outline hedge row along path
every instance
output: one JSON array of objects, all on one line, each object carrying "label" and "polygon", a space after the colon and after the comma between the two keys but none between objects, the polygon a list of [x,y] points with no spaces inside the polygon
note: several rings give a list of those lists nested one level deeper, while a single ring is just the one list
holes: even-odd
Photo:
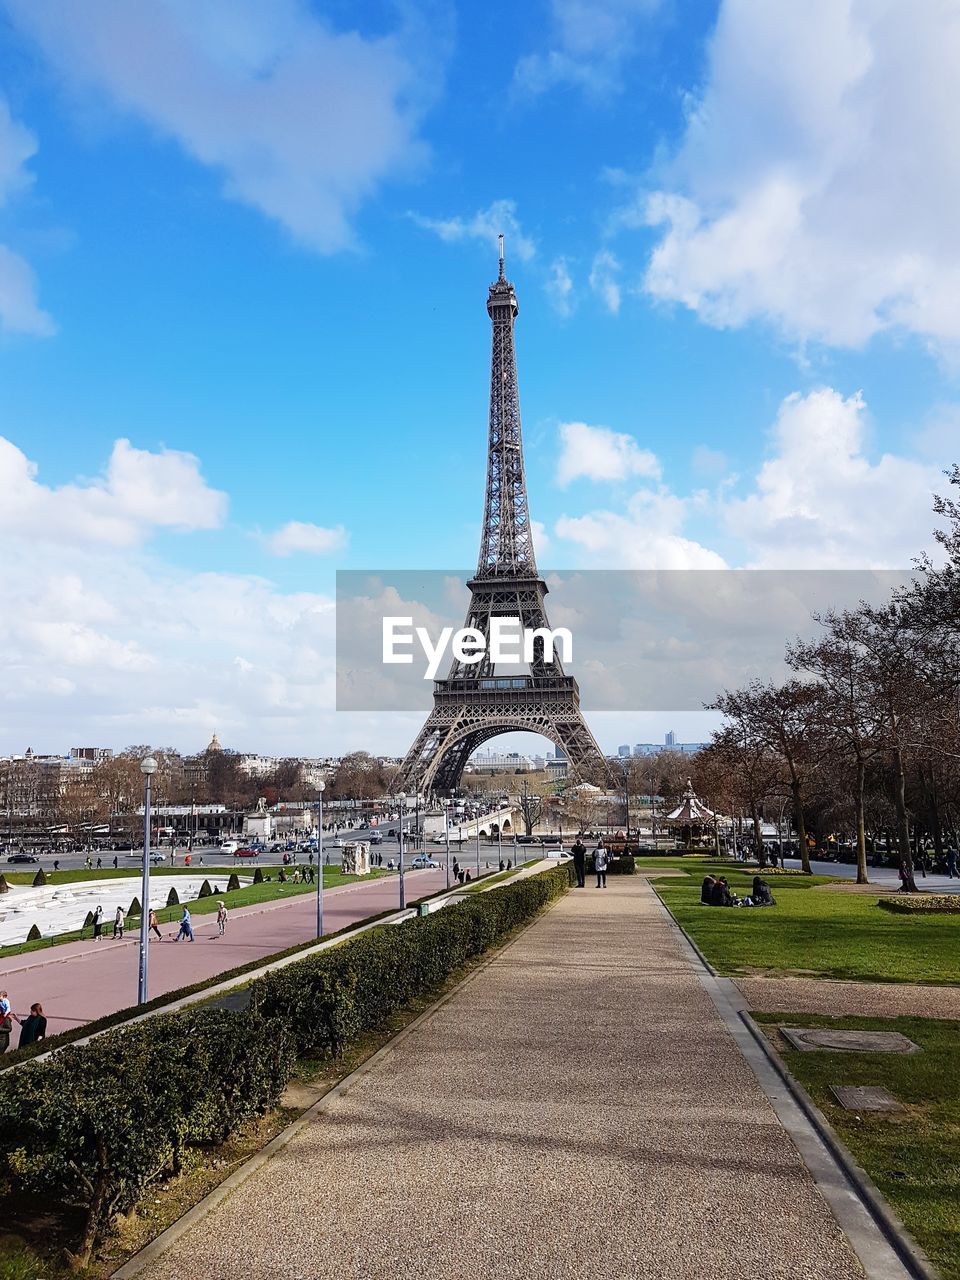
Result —
[{"label": "hedge row along path", "polygon": [[[8,990],[15,1013],[25,1015],[34,1001],[42,1003],[51,1035],[95,1020],[136,1004],[138,975],[138,930],[128,932],[121,943],[106,936],[98,943],[89,940],[0,960],[0,985]],[[163,941],[151,940],[149,963],[149,993],[151,998],[197,983],[313,938],[316,930],[316,895],[303,893],[296,898],[231,910],[225,938],[219,938],[213,915],[192,915],[196,942],[172,942],[178,930],[175,923],[162,924]],[[399,905],[398,877],[392,876],[324,890],[324,933],[331,933]],[[446,885],[445,870],[424,870],[406,874],[407,901],[434,893]],[[16,1026],[11,1041],[16,1048]]]},{"label": "hedge row along path", "polygon": [[184,1273],[219,1280],[245,1275],[270,1280],[372,1276],[440,1280],[654,1276],[661,1280],[755,1276],[770,1280],[849,1280],[864,1275],[830,1211],[698,979],[698,973],[643,877],[610,877],[607,890],[572,890],[293,1137],[286,1146],[142,1269],[135,1260],[122,1273],[157,1280]]}]

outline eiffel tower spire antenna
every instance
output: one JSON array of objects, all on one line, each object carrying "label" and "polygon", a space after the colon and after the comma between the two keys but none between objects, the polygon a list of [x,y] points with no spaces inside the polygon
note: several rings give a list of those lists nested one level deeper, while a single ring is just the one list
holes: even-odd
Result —
[{"label": "eiffel tower spire antenna", "polygon": [[488,644],[481,662],[468,664],[454,658],[447,679],[434,681],[434,707],[393,781],[393,791],[444,792],[456,789],[469,756],[486,740],[509,731],[541,733],[562,748],[573,769],[597,763],[606,771],[606,762],[580,710],[577,680],[565,674],[557,649],[546,650],[542,642],[537,645],[525,676],[497,674],[489,653],[490,623],[493,618],[516,618],[524,630],[549,629],[544,600],[548,588],[536,568],[524,470],[514,334],[519,308],[513,284],[505,278],[503,235],[499,236],[499,278],[489,287],[487,309],[492,325],[491,372],[486,491],[477,571],[467,584],[472,594],[465,625],[482,633]]}]

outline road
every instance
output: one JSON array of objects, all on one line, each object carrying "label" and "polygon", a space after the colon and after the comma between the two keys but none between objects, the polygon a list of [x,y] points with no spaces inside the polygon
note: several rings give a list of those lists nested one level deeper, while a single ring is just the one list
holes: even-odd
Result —
[{"label": "road", "polygon": [[[946,874],[929,873],[925,878],[917,867],[915,873],[919,891],[960,893],[960,877],[949,878]],[[843,879],[856,880],[856,865],[827,861],[811,860],[811,870],[816,874],[827,875]],[[901,883],[896,868],[868,866],[869,883],[897,889]],[[785,861],[787,867],[800,867],[800,859],[787,857]]]},{"label": "road", "polygon": [[[33,1001],[42,1003],[50,1034],[84,1024],[136,1004],[138,977],[138,934],[129,934],[122,940],[83,941],[0,960],[0,986],[8,990],[14,1011],[25,1017]],[[214,916],[194,916],[195,943],[173,941],[177,926],[162,925],[163,940],[151,942],[149,961],[149,998],[188,986],[316,937],[316,898],[311,892],[289,900],[241,908],[231,912],[225,937],[219,938]],[[324,891],[324,932],[328,934],[399,905],[397,876],[389,876]],[[446,886],[445,869],[408,871],[405,877],[407,902],[435,892]],[[18,1034],[15,1027],[12,1042],[15,1047]]]}]

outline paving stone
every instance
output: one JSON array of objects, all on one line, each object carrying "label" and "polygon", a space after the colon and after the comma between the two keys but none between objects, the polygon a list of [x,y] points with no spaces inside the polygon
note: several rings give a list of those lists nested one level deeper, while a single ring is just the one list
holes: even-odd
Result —
[{"label": "paving stone", "polygon": [[903,1109],[902,1104],[884,1088],[875,1086],[847,1086],[829,1085],[830,1089],[844,1109],[851,1111],[898,1111]]},{"label": "paving stone", "polygon": [[780,1026],[780,1030],[793,1047],[804,1052],[822,1051],[869,1052],[906,1054],[919,1051],[919,1046],[907,1037],[898,1032],[831,1029],[827,1027],[801,1028]]}]

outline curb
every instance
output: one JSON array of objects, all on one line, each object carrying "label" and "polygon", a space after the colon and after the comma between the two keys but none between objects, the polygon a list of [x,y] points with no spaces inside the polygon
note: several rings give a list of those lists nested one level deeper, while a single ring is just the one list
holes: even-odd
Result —
[{"label": "curb", "polygon": [[474,970],[393,1036],[383,1046],[345,1077],[330,1088],[321,1098],[287,1126],[260,1151],[243,1162],[241,1166],[185,1213],[110,1275],[110,1280],[133,1280],[151,1263],[164,1254],[184,1235],[290,1143],[293,1139],[370,1071],[374,1069],[409,1036],[418,1030],[451,1000],[508,951],[535,924],[566,897],[562,895],[548,904],[545,910],[528,922],[518,935],[481,962]]},{"label": "curb", "polygon": [[865,1170],[859,1164],[805,1088],[795,1079],[748,1010],[739,1010],[739,1017],[844,1172],[868,1207],[884,1234],[907,1268],[920,1280],[941,1280],[939,1273]]}]

